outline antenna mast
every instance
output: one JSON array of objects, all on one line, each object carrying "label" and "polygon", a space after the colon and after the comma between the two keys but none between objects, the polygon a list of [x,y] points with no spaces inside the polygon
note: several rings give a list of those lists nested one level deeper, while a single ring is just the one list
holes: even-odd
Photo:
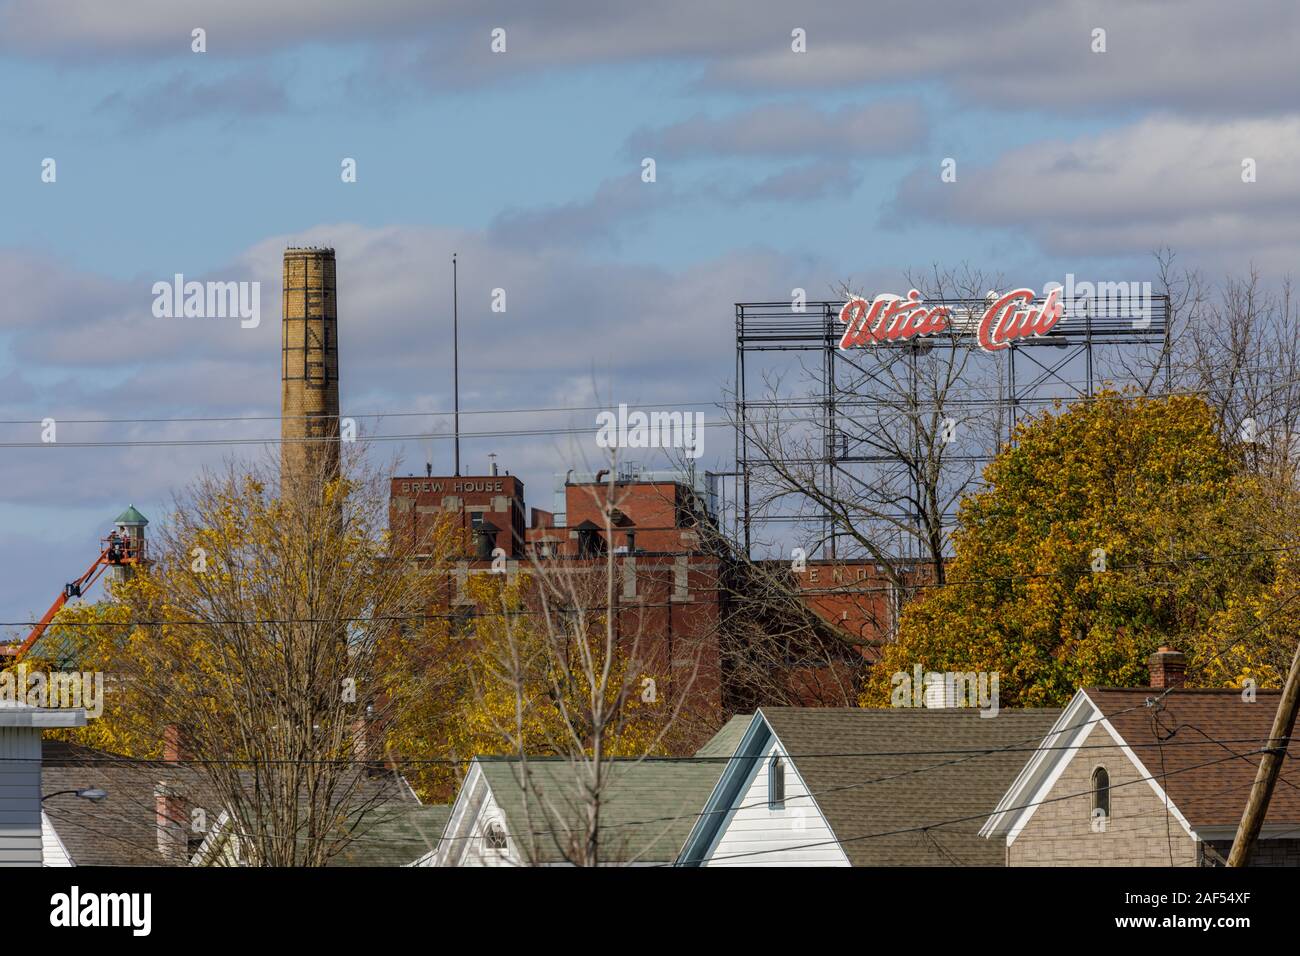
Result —
[{"label": "antenna mast", "polygon": [[459,415],[458,356],[458,307],[457,254],[453,252],[453,379],[454,401],[454,476],[460,477]]}]

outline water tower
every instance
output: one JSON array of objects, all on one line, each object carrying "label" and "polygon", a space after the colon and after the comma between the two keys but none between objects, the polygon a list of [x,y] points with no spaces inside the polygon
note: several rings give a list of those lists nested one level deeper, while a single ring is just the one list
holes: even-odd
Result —
[{"label": "water tower", "polygon": [[149,520],[132,505],[131,505],[114,520],[114,530],[121,542],[119,560],[110,561],[110,577],[113,582],[118,583],[126,580],[133,572],[134,566],[145,558],[146,545],[145,538],[145,529]]}]

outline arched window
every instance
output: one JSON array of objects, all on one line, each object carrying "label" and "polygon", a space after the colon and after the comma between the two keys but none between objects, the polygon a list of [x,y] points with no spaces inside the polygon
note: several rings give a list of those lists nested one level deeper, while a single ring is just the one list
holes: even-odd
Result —
[{"label": "arched window", "polygon": [[1110,787],[1109,774],[1104,767],[1098,766],[1093,772],[1091,777],[1092,793],[1092,817],[1109,818],[1111,812],[1110,801]]},{"label": "arched window", "polygon": [[484,834],[484,838],[486,849],[504,852],[507,848],[507,839],[504,829],[497,823],[489,823],[485,829]]},{"label": "arched window", "polygon": [[780,756],[774,755],[769,762],[768,782],[769,786],[769,810],[779,810],[784,809],[785,791],[785,783],[784,762]]}]

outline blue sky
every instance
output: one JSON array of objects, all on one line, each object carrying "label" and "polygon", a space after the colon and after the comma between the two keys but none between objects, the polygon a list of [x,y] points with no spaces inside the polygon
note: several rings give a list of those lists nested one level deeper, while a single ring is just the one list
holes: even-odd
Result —
[{"label": "blue sky", "polygon": [[[1118,280],[1153,278],[1152,250],[1166,246],[1213,278],[1254,265],[1274,280],[1291,271],[1300,201],[1297,14],[1289,4],[1011,2],[988,5],[670,2],[612,10],[604,3],[251,2],[0,0],[0,416],[1,420],[0,546],[9,558],[0,586],[0,621],[26,620],[87,564],[106,522],[129,502],[153,516],[202,468],[249,447],[11,447],[38,438],[38,419],[56,417],[66,441],[253,438],[276,434],[275,422],[74,422],[70,420],[276,415],[280,252],[288,242],[324,241],[338,248],[344,413],[438,411],[451,407],[446,340],[451,251],[461,254],[462,407],[475,410],[720,400],[732,373],[732,302],[787,298],[797,285],[819,299],[844,281],[866,290],[894,290],[908,269],[969,264],[1036,288],[1067,273]],[[150,286],[179,272],[188,278],[261,281],[263,322],[252,330],[233,321],[154,319]],[[557,437],[466,441],[465,461],[482,464],[488,451],[526,480],[531,503],[549,508],[551,477],[593,454],[589,444]],[[536,416],[479,416],[474,427],[591,426],[591,411]],[[446,429],[445,420],[393,419],[373,426],[388,433]],[[704,464],[724,468],[731,442],[715,429]],[[417,470],[428,446],[393,444]],[[495,287],[509,292],[505,317],[487,308]],[[1241,158],[1257,159],[1258,181],[1241,183]],[[939,182],[944,157],[957,159],[957,183]],[[656,159],[657,183],[640,181],[642,157]],[[343,158],[357,159],[358,182],[340,181]],[[207,30],[207,53],[191,52],[192,28]],[[490,53],[490,32],[506,29],[507,52]],[[807,53],[791,51],[792,29],[806,30]],[[57,161],[57,182],[40,181],[44,158]],[[1094,29],[1106,29],[1106,53],[1092,52]],[[447,442],[435,443],[436,467],[447,465]]]}]

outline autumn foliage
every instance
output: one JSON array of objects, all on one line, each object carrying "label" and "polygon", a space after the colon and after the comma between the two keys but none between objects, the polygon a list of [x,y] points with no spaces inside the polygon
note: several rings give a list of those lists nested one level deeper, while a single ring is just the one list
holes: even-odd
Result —
[{"label": "autumn foliage", "polygon": [[1234,684],[1248,676],[1274,684],[1296,640],[1294,616],[1271,611],[1294,592],[1295,501],[1289,488],[1268,487],[1239,467],[1239,450],[1217,432],[1211,408],[1194,396],[1150,398],[1110,393],[1029,419],[985,471],[986,486],[961,505],[946,586],[922,593],[902,614],[897,642],[888,646],[863,695],[865,705],[889,706],[891,675],[921,665],[926,671],[998,672],[1003,706],[1061,706],[1079,686],[1132,686],[1147,683],[1146,660],[1161,644],[1172,644],[1189,654],[1189,683]]}]

